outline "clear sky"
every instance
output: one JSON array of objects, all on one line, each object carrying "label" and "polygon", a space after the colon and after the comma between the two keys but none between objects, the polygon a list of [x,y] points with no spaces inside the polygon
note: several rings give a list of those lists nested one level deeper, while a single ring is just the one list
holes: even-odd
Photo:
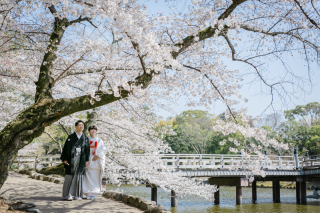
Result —
[{"label": "clear sky", "polygon": [[[311,84],[299,85],[306,91],[300,91],[297,87],[290,88],[290,85],[283,85],[294,92],[282,101],[280,97],[274,96],[273,107],[267,107],[270,105],[272,98],[261,81],[255,80],[254,76],[250,76],[246,77],[243,86],[240,91],[243,97],[248,99],[248,103],[240,102],[235,108],[248,108],[248,114],[254,116],[271,113],[274,111],[282,111],[294,108],[297,105],[304,105],[311,102],[320,102],[320,74],[319,67],[313,64],[312,68],[312,72],[310,73],[312,86]],[[172,11],[168,6],[174,7],[178,10],[186,10],[190,0],[179,0],[168,3],[163,0],[159,0],[158,3],[154,3],[154,1],[143,0],[140,1],[147,5],[147,11],[150,13],[168,13]],[[295,75],[308,79],[308,72],[304,62],[295,55],[286,59],[287,64],[291,66],[291,70]],[[172,106],[175,109],[173,113],[160,109],[155,112],[164,118],[177,115],[186,110],[195,109],[208,110],[203,107],[191,108],[186,106],[185,96],[179,99],[178,105]],[[270,62],[268,69],[270,74],[265,74],[266,78],[269,83],[283,74],[282,65],[277,62]],[[222,58],[229,69],[249,70],[248,66],[239,62],[236,63]],[[212,113],[219,114],[225,110],[225,106],[220,102],[213,103],[209,112]]]}]

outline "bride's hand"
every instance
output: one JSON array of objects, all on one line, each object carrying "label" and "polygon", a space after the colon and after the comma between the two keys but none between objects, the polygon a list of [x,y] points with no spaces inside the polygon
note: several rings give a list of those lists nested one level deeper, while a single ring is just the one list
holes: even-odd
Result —
[{"label": "bride's hand", "polygon": [[99,157],[95,155],[92,159],[92,161],[96,161]]}]

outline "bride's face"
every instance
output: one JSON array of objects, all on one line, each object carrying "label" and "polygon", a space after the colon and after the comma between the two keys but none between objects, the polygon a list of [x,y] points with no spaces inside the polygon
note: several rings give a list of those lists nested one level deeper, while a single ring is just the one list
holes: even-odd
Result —
[{"label": "bride's face", "polygon": [[97,132],[95,129],[91,129],[89,132],[90,135],[93,139],[96,135],[96,131]]}]

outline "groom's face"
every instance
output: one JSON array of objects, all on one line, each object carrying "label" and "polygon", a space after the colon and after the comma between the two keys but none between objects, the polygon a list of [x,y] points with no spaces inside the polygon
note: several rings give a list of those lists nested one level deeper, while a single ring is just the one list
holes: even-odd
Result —
[{"label": "groom's face", "polygon": [[84,128],[84,124],[81,122],[79,122],[77,126],[75,126],[77,132],[83,132]]}]

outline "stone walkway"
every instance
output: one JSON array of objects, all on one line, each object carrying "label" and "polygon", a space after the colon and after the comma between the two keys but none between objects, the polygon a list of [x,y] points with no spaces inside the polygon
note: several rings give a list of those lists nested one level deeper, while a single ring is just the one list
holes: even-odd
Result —
[{"label": "stone walkway", "polygon": [[10,172],[7,180],[3,186],[0,190],[0,194],[5,193],[10,196],[10,199],[15,201],[20,200],[27,203],[34,203],[37,207],[42,213],[97,213],[101,212],[108,213],[139,213],[144,212],[134,207],[129,206],[119,202],[114,201],[101,197],[99,197],[94,200],[88,200],[84,199],[80,201],[66,201],[62,200],[61,196],[62,192],[62,184],[57,184],[45,181],[35,180],[30,178],[26,175],[22,175],[14,172]]}]

